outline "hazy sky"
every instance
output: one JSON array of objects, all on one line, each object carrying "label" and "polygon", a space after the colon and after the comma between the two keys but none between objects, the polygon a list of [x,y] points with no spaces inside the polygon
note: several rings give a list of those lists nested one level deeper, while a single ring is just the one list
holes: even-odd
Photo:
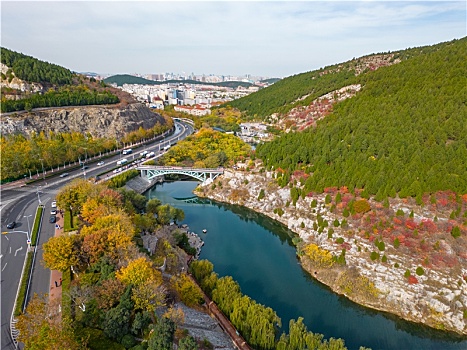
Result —
[{"label": "hazy sky", "polygon": [[80,72],[89,71],[100,73],[181,73],[238,75],[249,74],[257,76],[282,77],[304,72],[372,53],[433,44],[466,36],[466,1],[319,1],[282,2],[278,1],[166,1],[9,1],[1,0],[1,46]]}]

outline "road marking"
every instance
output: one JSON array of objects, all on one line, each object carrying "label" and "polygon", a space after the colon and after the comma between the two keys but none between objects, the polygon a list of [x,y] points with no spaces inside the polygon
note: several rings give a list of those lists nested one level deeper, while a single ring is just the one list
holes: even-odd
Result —
[{"label": "road marking", "polygon": [[5,235],[9,233],[7,231],[3,231],[3,232],[1,233]]},{"label": "road marking", "polygon": [[19,247],[21,248],[16,249],[14,257],[15,255],[16,257],[19,250],[20,252],[23,248],[23,246]]},{"label": "road marking", "polygon": [[8,240],[10,239],[6,236],[4,237]]},{"label": "road marking", "polygon": [[9,252],[11,255],[11,245],[9,248]]},{"label": "road marking", "polygon": [[1,271],[3,272],[6,267],[8,263],[5,263],[5,264]]}]

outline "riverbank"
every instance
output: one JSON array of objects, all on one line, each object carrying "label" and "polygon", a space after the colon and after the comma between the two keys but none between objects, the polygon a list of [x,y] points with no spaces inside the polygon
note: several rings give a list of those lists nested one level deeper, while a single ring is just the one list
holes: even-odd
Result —
[{"label": "riverbank", "polygon": [[[462,242],[440,232],[431,233],[431,237],[425,237],[425,232],[419,227],[417,244],[431,244],[438,249],[435,254],[443,254],[451,259],[443,265],[435,263],[433,256],[424,251],[425,260],[421,261],[418,255],[410,254],[418,248],[409,246],[415,242],[407,237],[400,247],[394,247],[393,240],[378,223],[384,211],[387,223],[394,218],[409,223],[413,221],[420,225],[435,217],[429,208],[420,208],[408,201],[404,202],[391,201],[388,209],[379,203],[368,200],[371,210],[364,214],[342,215],[342,205],[335,203],[336,192],[331,193],[332,202],[326,198],[329,193],[299,197],[294,207],[289,188],[279,188],[272,173],[266,172],[258,165],[250,167],[250,172],[228,170],[212,184],[197,189],[197,195],[218,201],[244,206],[280,222],[296,233],[299,238],[294,239],[303,268],[312,276],[338,293],[361,305],[394,314],[406,320],[463,335],[467,334],[465,314],[467,302],[467,283],[464,278],[467,273],[465,261],[455,244],[462,246]],[[337,257],[345,250],[344,256],[345,264],[334,263],[331,267],[320,266],[306,248],[312,245],[318,247],[320,252],[328,252]],[[437,210],[439,223],[448,222],[449,213]],[[368,221],[379,230],[377,234],[366,227]],[[406,217],[394,215],[400,209],[404,211]],[[343,195],[345,204],[350,195]],[[393,234],[398,230],[391,228]]]}]

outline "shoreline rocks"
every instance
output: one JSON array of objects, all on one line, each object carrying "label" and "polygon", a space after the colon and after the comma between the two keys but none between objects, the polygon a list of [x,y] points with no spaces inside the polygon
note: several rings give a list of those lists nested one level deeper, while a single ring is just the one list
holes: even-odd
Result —
[{"label": "shoreline rocks", "polygon": [[[414,258],[387,244],[384,253],[391,262],[387,264],[369,259],[369,252],[375,249],[371,242],[352,232],[359,229],[358,225],[352,224],[344,230],[340,227],[333,227],[337,237],[342,237],[338,245],[335,239],[330,239],[316,229],[316,215],[311,214],[310,204],[312,200],[317,200],[316,212],[331,224],[336,219],[343,220],[330,210],[325,200],[326,193],[298,199],[294,207],[291,203],[290,188],[278,188],[272,172],[249,172],[226,169],[224,175],[216,179],[213,184],[197,188],[196,194],[201,197],[205,197],[221,202],[243,206],[265,215],[285,225],[298,236],[297,251],[303,268],[319,281],[329,287],[335,292],[363,306],[393,314],[406,320],[462,335],[467,335],[467,320],[465,316],[467,308],[467,270],[466,264],[461,263],[460,268],[426,268],[423,275],[414,275],[416,283],[409,283],[403,271],[418,265]],[[345,245],[345,265],[334,264],[331,268],[319,268],[300,250],[308,244],[314,244],[320,248],[337,256]],[[264,198],[258,199],[261,193]],[[277,208],[281,208],[282,212],[278,212]]]}]

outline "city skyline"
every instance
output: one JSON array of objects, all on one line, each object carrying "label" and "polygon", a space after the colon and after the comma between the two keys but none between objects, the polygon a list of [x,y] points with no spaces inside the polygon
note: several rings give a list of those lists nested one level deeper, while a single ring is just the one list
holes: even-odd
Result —
[{"label": "city skyline", "polygon": [[31,1],[1,1],[1,46],[80,72],[95,72],[99,74],[146,74],[166,72],[242,76],[246,75],[282,78],[373,53],[399,50],[411,47],[430,45],[466,36],[466,1],[407,1],[403,2],[361,1],[326,2],[310,1],[292,2],[266,1],[240,2],[231,1],[187,2],[142,1],[138,2],[110,1],[57,1],[53,2]]}]

